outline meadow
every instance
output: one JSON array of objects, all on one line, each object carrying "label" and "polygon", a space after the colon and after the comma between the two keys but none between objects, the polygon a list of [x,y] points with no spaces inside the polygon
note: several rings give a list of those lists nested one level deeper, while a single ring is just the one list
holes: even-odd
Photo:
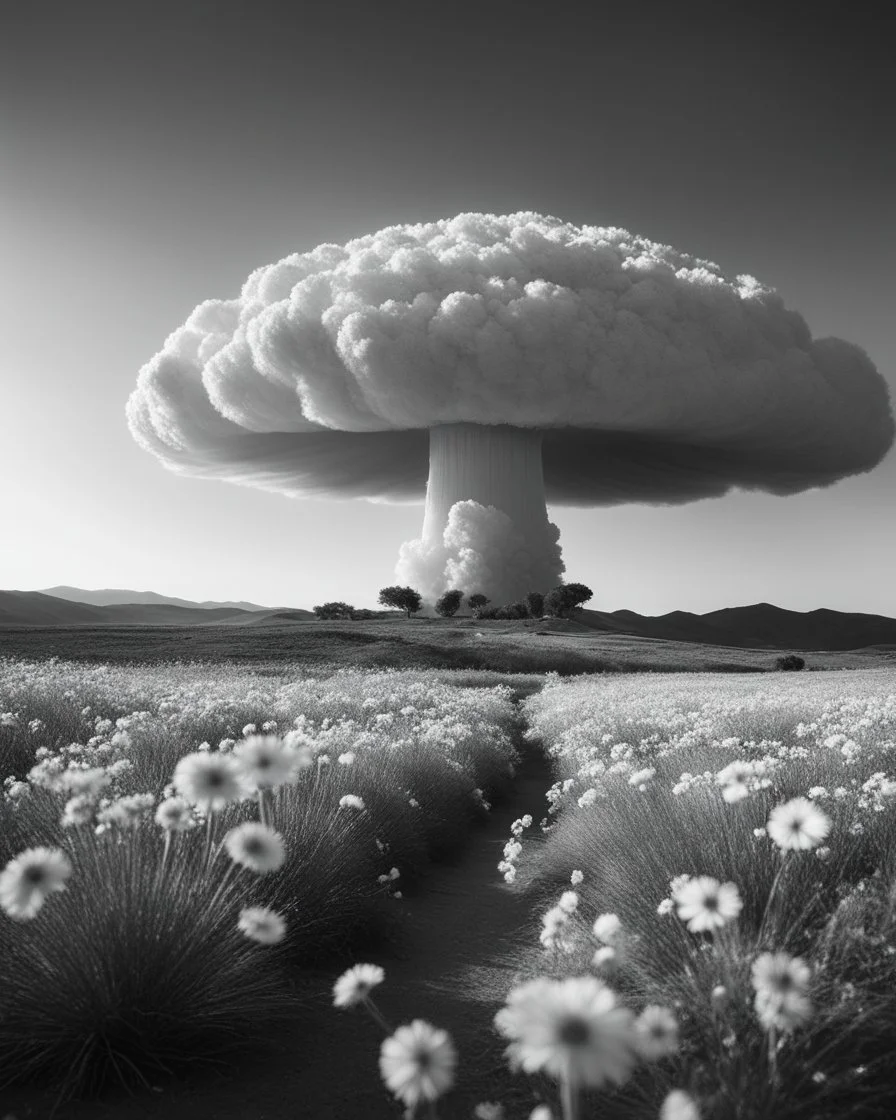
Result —
[{"label": "meadow", "polygon": [[[63,1099],[137,1087],[146,1111],[71,1112],[70,1116],[192,1116],[145,1094],[161,1079],[243,1051],[277,1023],[322,1070],[329,1058],[311,1045],[314,1033],[343,1035],[367,1097],[339,1098],[339,1116],[476,1116],[489,1120],[608,1117],[636,1120],[820,1120],[885,1116],[896,1106],[896,1085],[887,1068],[896,1010],[896,678],[891,669],[804,673],[633,673],[504,675],[493,671],[180,663],[117,664],[0,660],[0,869],[0,1084],[50,1085]],[[433,991],[428,978],[457,943],[450,999]],[[417,945],[418,961],[383,967],[383,942]],[[309,1012],[304,986],[313,975],[335,989]],[[289,1059],[298,1092],[309,1102],[311,1072]],[[320,1100],[337,1093],[330,1066]],[[439,882],[456,892],[439,904]]]}]

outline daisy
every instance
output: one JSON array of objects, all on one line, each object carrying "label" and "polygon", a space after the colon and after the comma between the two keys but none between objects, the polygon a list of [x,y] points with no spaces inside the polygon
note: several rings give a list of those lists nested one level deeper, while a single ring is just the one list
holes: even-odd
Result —
[{"label": "daisy", "polygon": [[505,1053],[513,1066],[531,1073],[542,1071],[557,1080],[566,1079],[574,1087],[589,1086],[600,1087],[607,1081],[620,1084],[627,1079],[636,1061],[637,1041],[633,1026],[633,1012],[617,1005],[616,994],[595,977],[573,977],[558,981],[542,977],[523,984],[510,992],[506,1006],[497,1013],[494,1022],[499,1033],[511,1041]]},{"label": "daisy", "polygon": [[570,879],[572,886],[578,886],[584,881],[584,873],[580,870],[577,869],[572,871]]},{"label": "daisy", "polygon": [[261,944],[267,945],[276,944],[283,940],[286,930],[286,924],[284,918],[276,912],[266,907],[248,907],[241,911],[238,923],[239,930],[247,937]]},{"label": "daisy", "polygon": [[774,807],[766,824],[769,837],[784,851],[791,850],[807,850],[817,847],[828,834],[831,827],[831,819],[808,798],[798,797]]},{"label": "daisy", "polygon": [[418,1018],[408,1025],[399,1027],[394,1034],[382,1043],[379,1062],[382,1078],[392,1093],[412,1110],[423,1101],[432,1102],[452,1087],[457,1059],[455,1048],[447,1032],[434,1027]]},{"label": "daisy", "polygon": [[550,1108],[545,1105],[539,1105],[530,1113],[529,1120],[554,1120],[553,1114]]},{"label": "daisy", "polygon": [[732,883],[721,884],[714,878],[707,876],[700,876],[690,879],[676,890],[673,895],[679,917],[691,932],[701,932],[719,929],[738,916],[743,906],[737,886]]},{"label": "daisy", "polygon": [[366,808],[363,800],[360,796],[352,794],[347,794],[340,798],[339,804],[339,808],[350,808],[362,811]]},{"label": "daisy", "polygon": [[473,1114],[475,1120],[505,1120],[506,1115],[502,1104],[498,1102],[482,1102],[476,1105]]},{"label": "daisy", "polygon": [[648,1005],[634,1023],[639,1051],[642,1057],[648,1061],[661,1059],[678,1051],[678,1023],[672,1011],[667,1008],[656,1005]]},{"label": "daisy", "polygon": [[92,797],[85,795],[77,795],[66,802],[61,820],[61,825],[66,828],[79,826],[87,824],[91,821],[95,808],[95,803]]},{"label": "daisy", "polygon": [[600,941],[607,945],[612,945],[622,937],[622,922],[615,913],[606,913],[598,916],[594,921],[593,930],[594,936]]},{"label": "daisy", "polygon": [[259,874],[264,874],[278,870],[285,861],[285,849],[282,837],[267,826],[258,822],[246,822],[228,831],[224,839],[224,845],[233,861]]},{"label": "daisy", "polygon": [[756,993],[755,1008],[760,1021],[767,1029],[773,1027],[786,1032],[809,1021],[812,1011],[808,990],[811,978],[811,970],[805,962],[784,952],[768,953],[760,955],[753,964],[751,980]]},{"label": "daisy", "polygon": [[235,746],[233,756],[237,761],[244,777],[248,784],[257,789],[276,788],[294,780],[300,762],[298,753],[287,746],[281,738],[275,735],[251,735]]},{"label": "daisy", "polygon": [[244,799],[248,792],[244,783],[239,765],[233,757],[215,752],[196,752],[182,757],[175,768],[173,780],[177,791],[189,802],[209,811],[220,811],[230,803]]},{"label": "daisy", "polygon": [[57,848],[36,847],[27,849],[11,860],[0,875],[0,907],[11,917],[17,920],[30,920],[36,916],[49,894],[65,890],[67,881],[72,873],[72,865],[66,854]]},{"label": "daisy", "polygon": [[191,808],[186,801],[178,797],[168,797],[160,803],[156,810],[155,821],[160,827],[170,832],[185,831],[193,826],[194,822]]},{"label": "daisy", "polygon": [[700,1112],[696,1102],[689,1094],[682,1090],[673,1090],[667,1096],[661,1106],[659,1120],[700,1120]]},{"label": "daisy", "polygon": [[343,973],[336,982],[333,989],[333,997],[334,1006],[342,1008],[353,1007],[367,999],[372,989],[382,983],[385,977],[383,969],[379,966],[371,964],[358,964]]},{"label": "daisy", "polygon": [[92,767],[85,769],[72,768],[65,771],[60,780],[61,786],[73,796],[82,796],[97,797],[111,782],[111,777],[103,767]]},{"label": "daisy", "polygon": [[577,892],[569,890],[563,892],[558,903],[559,908],[565,913],[570,915],[574,913],[578,907],[579,899]]}]

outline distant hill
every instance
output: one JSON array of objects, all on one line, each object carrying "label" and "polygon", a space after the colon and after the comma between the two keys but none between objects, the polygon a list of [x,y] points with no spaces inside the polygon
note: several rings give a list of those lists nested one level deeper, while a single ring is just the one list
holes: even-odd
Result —
[{"label": "distant hill", "polygon": [[[91,605],[39,592],[12,591],[0,591],[0,627],[8,626],[146,625],[151,626],[240,625],[262,622],[278,612],[267,608],[250,611],[230,606],[181,605],[177,603],[125,603],[106,605]],[[315,617],[311,611],[296,610],[289,612],[294,621]]]},{"label": "distant hill", "polygon": [[584,610],[577,617],[582,624],[592,629],[668,640],[757,649],[792,649],[841,651],[896,644],[896,619],[876,615],[840,612],[824,609],[807,612],[791,611],[766,603],[724,609],[701,615],[678,611],[659,616],[643,616],[631,611],[603,612]]},{"label": "distant hill", "polygon": [[197,602],[158,594],[152,591],[136,591],[125,589],[107,589],[91,590],[61,585],[41,590],[41,594],[52,596],[75,602],[98,606],[125,604],[167,605],[203,609],[227,608],[248,611],[264,611],[276,609],[245,601],[209,601]]}]

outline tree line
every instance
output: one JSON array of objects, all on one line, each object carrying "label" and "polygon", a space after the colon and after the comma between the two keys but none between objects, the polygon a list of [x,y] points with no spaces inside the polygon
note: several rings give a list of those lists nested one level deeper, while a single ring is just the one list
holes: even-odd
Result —
[{"label": "tree line", "polygon": [[[570,617],[574,611],[592,598],[592,591],[582,583],[560,584],[545,594],[533,591],[527,594],[525,598],[512,603],[496,606],[484,594],[475,592],[467,596],[467,602],[474,619],[514,619],[550,617]],[[405,611],[408,619],[422,608],[422,596],[415,588],[396,586],[381,588],[378,601],[383,607]],[[362,620],[380,617],[379,612],[356,608],[350,604],[340,601],[333,601],[313,607],[314,614],[321,620]],[[466,593],[457,589],[445,590],[435,604],[435,612],[443,617],[452,617],[460,610]]]}]

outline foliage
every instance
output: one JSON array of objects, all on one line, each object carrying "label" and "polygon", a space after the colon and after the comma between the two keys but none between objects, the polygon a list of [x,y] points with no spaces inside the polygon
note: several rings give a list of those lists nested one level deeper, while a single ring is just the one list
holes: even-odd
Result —
[{"label": "foliage", "polygon": [[463,592],[459,590],[448,590],[439,598],[435,604],[435,610],[438,615],[445,617],[453,617],[457,612],[460,607],[463,597]]},{"label": "foliage", "polygon": [[533,618],[539,619],[544,615],[544,596],[542,593],[533,591],[526,594],[526,604],[529,615]]},{"label": "foliage", "polygon": [[332,601],[313,607],[314,614],[321,620],[344,620],[353,619],[355,612],[355,608],[350,604],[340,601]]},{"label": "foliage", "polygon": [[560,584],[549,592],[544,601],[544,606],[547,613],[556,617],[570,617],[573,611],[592,598],[592,592],[586,585],[579,583]]},{"label": "foliage", "polygon": [[490,601],[488,597],[481,593],[474,593],[468,597],[468,602],[474,618],[480,619],[487,617],[495,617],[484,613]]},{"label": "foliage", "polygon": [[[745,678],[702,676],[654,678],[647,688],[643,677],[554,682],[524,704],[532,728],[526,735],[543,743],[558,767],[545,843],[526,849],[515,834],[500,868],[539,900],[577,879],[575,914],[542,931],[545,953],[536,969],[561,977],[597,971],[636,1008],[648,1003],[676,1009],[682,1041],[677,1057],[634,1078],[632,1094],[654,1102],[645,1115],[654,1115],[665,1091],[687,1083],[700,1099],[701,1114],[743,1120],[817,1120],[887,1114],[896,1104],[884,1024],[896,1016],[896,861],[892,839],[896,828],[896,693],[889,673],[851,674],[847,693],[842,675],[817,673],[798,687],[773,678],[760,690]],[[752,969],[761,953],[783,951],[805,963],[807,974],[806,1013],[784,1030],[761,1020]],[[703,876],[736,886],[744,905],[740,915],[707,934],[688,930],[672,882],[677,876]],[[791,850],[770,823],[772,809],[797,799],[828,824],[829,832]],[[623,932],[608,953],[590,927],[597,914],[617,914]]]},{"label": "foliage", "polygon": [[776,658],[776,669],[786,671],[798,671],[804,669],[806,663],[804,658],[794,654],[790,654]]},{"label": "foliage", "polygon": [[[55,1078],[67,1092],[85,1092],[112,1078],[136,1083],[154,1077],[162,1066],[207,1059],[255,1034],[263,1022],[292,1008],[283,971],[307,965],[376,930],[387,895],[434,856],[463,843],[471,821],[485,812],[483,797],[507,784],[516,756],[510,735],[517,722],[509,688],[454,687],[432,674],[343,672],[320,678],[274,680],[218,667],[125,668],[0,662],[0,713],[27,731],[31,765],[26,779],[7,779],[0,801],[0,869],[25,849],[46,845],[62,848],[75,867],[66,890],[49,897],[33,921],[14,921],[0,912],[0,1081]],[[276,790],[247,789],[246,798],[206,818],[193,810],[185,832],[164,834],[152,817],[179,760],[194,752],[205,758],[238,757],[241,740],[257,734],[300,751],[308,764]],[[282,868],[260,878],[231,866],[221,843],[231,827],[260,817],[281,833],[289,857]],[[283,944],[262,947],[238,933],[237,918],[243,905],[270,906],[287,921]],[[104,784],[87,798],[83,817],[63,825],[74,783],[99,776]]]},{"label": "foliage", "polygon": [[422,608],[422,598],[419,592],[410,587],[395,586],[386,587],[380,590],[378,601],[384,606],[404,610],[408,618]]}]

